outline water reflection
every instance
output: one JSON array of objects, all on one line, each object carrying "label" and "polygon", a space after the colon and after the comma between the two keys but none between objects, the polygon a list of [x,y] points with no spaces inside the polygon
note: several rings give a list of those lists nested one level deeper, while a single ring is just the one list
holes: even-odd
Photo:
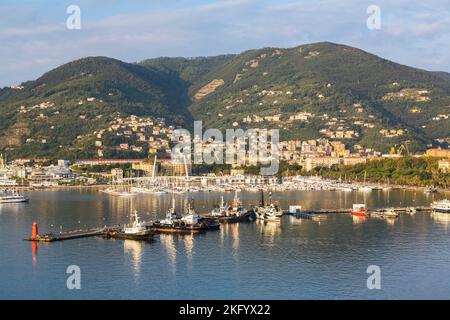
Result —
[{"label": "water reflection", "polygon": [[178,250],[177,252],[177,245],[175,240],[179,238],[175,235],[167,234],[159,234],[159,241],[165,251],[173,274],[176,274],[177,266],[176,266]]},{"label": "water reflection", "polygon": [[446,226],[448,226],[450,223],[450,214],[435,212],[434,211],[431,215],[432,219],[437,222]]},{"label": "water reflection", "polygon": [[32,258],[32,262],[33,268],[36,266],[37,262],[37,252],[38,248],[37,247],[37,243],[34,241],[32,241],[31,244]]},{"label": "water reflection", "polygon": [[265,221],[257,220],[256,223],[258,227],[259,232],[263,237],[264,243],[271,245],[273,245],[276,239],[277,239],[281,232],[281,223],[279,222],[269,221]]},{"label": "water reflection", "polygon": [[298,218],[294,217],[296,216],[290,215],[287,218],[287,219],[290,225],[301,225],[303,220],[304,219]]},{"label": "water reflection", "polygon": [[384,219],[388,225],[393,226],[394,226],[396,222],[398,219],[396,218],[386,218]]},{"label": "water reflection", "polygon": [[193,255],[194,245],[194,235],[185,235],[183,238],[183,239],[188,266],[189,270],[192,266]]},{"label": "water reflection", "polygon": [[124,252],[129,258],[133,266],[134,274],[137,276],[139,276],[141,268],[141,263],[143,251],[144,246],[148,244],[147,243],[140,241],[128,240],[124,240]]},{"label": "water reflection", "polygon": [[355,225],[364,223],[367,219],[367,217],[356,216],[352,215],[352,220]]}]

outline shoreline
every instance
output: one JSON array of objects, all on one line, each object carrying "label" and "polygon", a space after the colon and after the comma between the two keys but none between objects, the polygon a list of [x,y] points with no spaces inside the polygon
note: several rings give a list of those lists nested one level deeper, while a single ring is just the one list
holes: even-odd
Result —
[{"label": "shoreline", "polygon": [[[62,185],[60,186],[42,187],[18,186],[12,187],[18,190],[37,191],[37,190],[42,191],[68,190],[85,189],[91,189],[93,190],[102,188],[106,188],[110,185],[106,184],[101,184],[97,185],[89,185],[67,186]],[[385,187],[391,187],[397,189],[413,191],[417,191],[424,192],[426,187],[419,186],[399,185],[395,185],[392,184],[388,185],[382,185]],[[437,189],[437,193],[446,194],[450,194],[450,189]]]}]

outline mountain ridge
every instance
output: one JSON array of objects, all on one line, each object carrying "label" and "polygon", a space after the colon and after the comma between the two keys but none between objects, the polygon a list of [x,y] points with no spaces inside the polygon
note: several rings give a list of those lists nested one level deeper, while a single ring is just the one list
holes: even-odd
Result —
[{"label": "mountain ridge", "polygon": [[[191,128],[193,119],[204,120],[205,126],[223,129],[234,125],[241,127],[264,126],[270,128],[280,128],[282,139],[304,139],[324,137],[340,139],[348,144],[360,144],[385,151],[391,146],[410,139],[414,150],[422,150],[435,139],[449,139],[448,118],[433,120],[440,116],[447,116],[450,103],[450,74],[413,68],[390,61],[356,48],[329,42],[320,42],[288,48],[265,48],[248,50],[241,53],[206,57],[161,57],[130,63],[107,57],[86,57],[69,62],[47,72],[35,80],[22,83],[19,88],[0,88],[0,149],[16,156],[45,156],[54,154],[71,158],[95,156],[94,149],[79,143],[74,147],[75,138],[106,127],[114,115],[166,117],[169,124]],[[39,146],[27,146],[25,140],[36,137],[47,142]],[[398,136],[382,133],[386,128],[405,132]],[[294,120],[299,113],[311,113],[306,121]],[[356,132],[347,138],[332,137],[339,132]],[[51,114],[46,108],[35,107],[46,102],[53,103]],[[273,121],[279,113],[282,120]]]}]

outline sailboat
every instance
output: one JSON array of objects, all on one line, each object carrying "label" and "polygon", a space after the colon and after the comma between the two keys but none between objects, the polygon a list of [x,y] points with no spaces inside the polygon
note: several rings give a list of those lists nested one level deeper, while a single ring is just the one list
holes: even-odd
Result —
[{"label": "sailboat", "polygon": [[136,196],[138,192],[133,191],[133,189],[131,185],[131,182],[127,187],[123,181],[123,179],[121,179],[120,184],[115,185],[113,180],[111,186],[106,189],[100,191],[111,195],[125,197]]},{"label": "sailboat", "polygon": [[363,186],[359,188],[359,191],[368,192],[372,191],[372,188],[370,186],[366,185],[366,171],[364,171],[364,179]]}]

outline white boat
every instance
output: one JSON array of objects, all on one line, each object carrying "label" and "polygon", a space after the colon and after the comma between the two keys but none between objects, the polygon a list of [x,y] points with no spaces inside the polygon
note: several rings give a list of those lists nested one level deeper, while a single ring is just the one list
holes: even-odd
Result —
[{"label": "white boat", "polygon": [[363,186],[359,187],[359,189],[357,190],[364,192],[368,192],[372,191],[372,188],[370,186],[366,185],[366,170],[364,173],[364,181]]},{"label": "white boat", "polygon": [[110,195],[117,196],[121,196],[125,197],[136,196],[137,194],[136,192],[123,190],[117,190],[112,187],[108,187],[107,189],[101,190],[99,191],[106,193]]},{"label": "white boat", "polygon": [[441,213],[450,214],[450,200],[446,199],[438,201],[434,201],[431,205],[433,212]]},{"label": "white boat", "polygon": [[255,211],[257,219],[263,220],[266,221],[273,221],[277,222],[281,221],[281,217],[283,214],[282,210],[277,206],[274,204],[270,204],[270,205],[262,207],[258,207]]},{"label": "white boat", "polygon": [[113,195],[120,196],[128,197],[132,196],[136,196],[137,194],[138,193],[127,191],[119,191],[121,192],[117,192],[113,193]]},{"label": "white boat", "polygon": [[134,220],[130,227],[126,225],[123,229],[123,233],[126,234],[139,234],[148,230],[147,224],[146,223],[139,220],[139,217],[137,213],[137,210],[134,210]]},{"label": "white boat", "polygon": [[384,217],[387,218],[396,218],[400,215],[398,213],[393,210],[395,209],[387,209],[383,214]]},{"label": "white boat", "polygon": [[25,196],[21,195],[16,191],[15,190],[10,193],[11,194],[1,195],[0,198],[0,203],[19,203],[28,202],[29,200],[29,198]]},{"label": "white boat", "polygon": [[196,225],[201,223],[201,218],[190,205],[189,205],[187,209],[187,215],[184,216],[180,219],[187,225]]},{"label": "white boat", "polygon": [[221,198],[221,203],[220,205],[213,208],[211,212],[211,216],[215,217],[226,216],[228,212],[229,206],[224,203],[224,200],[222,195]]},{"label": "white boat", "polygon": [[123,229],[117,230],[112,230],[107,233],[107,236],[118,239],[133,240],[143,240],[147,241],[152,240],[153,235],[153,231],[150,227],[148,223],[141,221],[140,220],[136,210],[133,213],[134,217],[134,221],[128,225],[124,225]]}]

